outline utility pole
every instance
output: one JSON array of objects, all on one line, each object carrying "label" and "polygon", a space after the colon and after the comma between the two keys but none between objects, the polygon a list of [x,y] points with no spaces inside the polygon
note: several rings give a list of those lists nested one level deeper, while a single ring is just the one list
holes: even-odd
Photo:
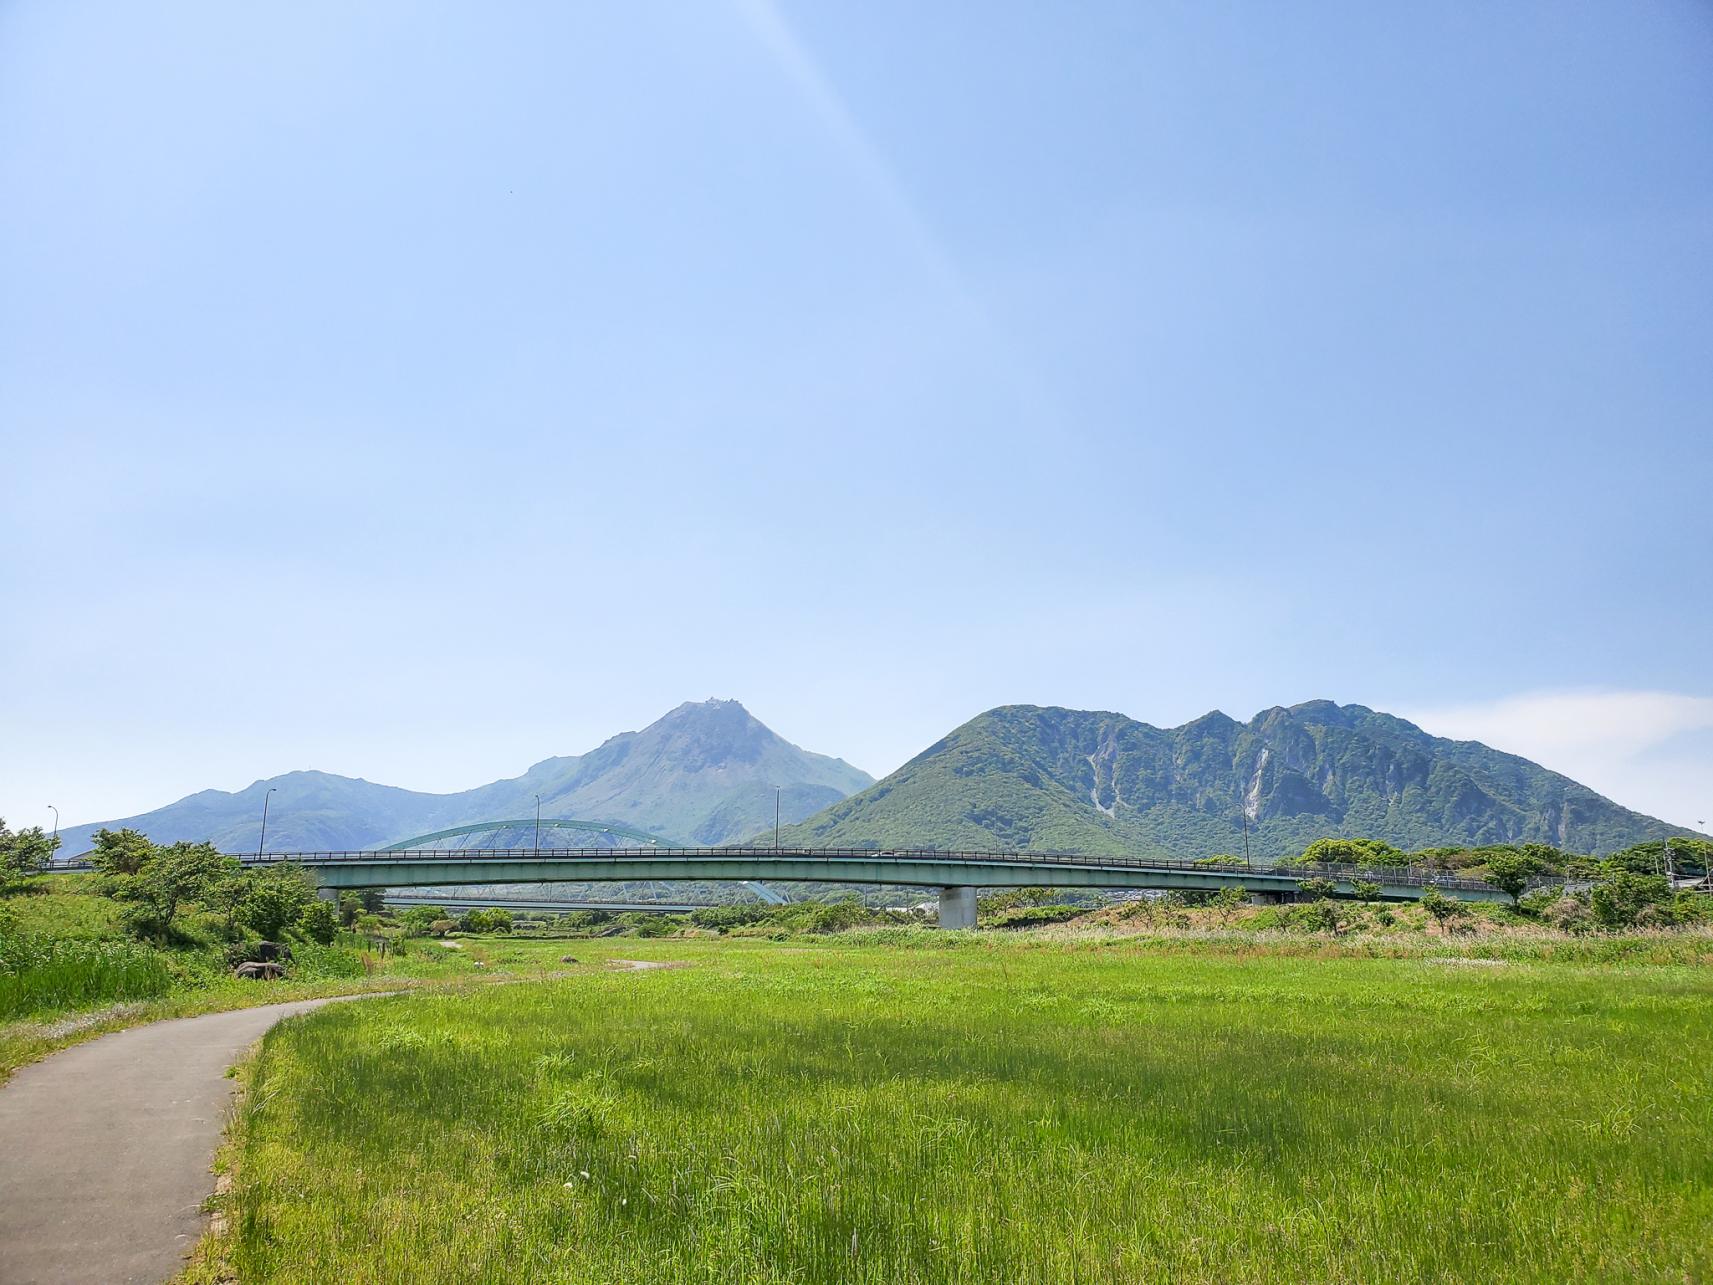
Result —
[{"label": "utility pole", "polygon": [[261,825],[261,833],[258,844],[257,857],[261,857],[264,852],[269,799],[272,793],[276,791],[277,786],[267,790],[264,796],[264,807]]},{"label": "utility pole", "polygon": [[1247,825],[1247,809],[1245,803],[1240,811],[1243,827],[1245,862],[1246,868],[1251,867],[1249,836]]},{"label": "utility pole", "polygon": [[776,854],[780,849],[780,803],[781,787],[776,785],[776,814],[775,837],[775,848]]},{"label": "utility pole", "polygon": [[50,861],[52,858],[52,853],[58,850],[58,844],[57,833],[59,822],[59,810],[53,805],[47,805],[54,814],[54,818],[52,840],[52,846],[50,849]]},{"label": "utility pole", "polygon": [[534,854],[539,857],[540,817],[541,803],[539,794],[535,794],[535,801],[536,808],[535,815],[534,842]]}]

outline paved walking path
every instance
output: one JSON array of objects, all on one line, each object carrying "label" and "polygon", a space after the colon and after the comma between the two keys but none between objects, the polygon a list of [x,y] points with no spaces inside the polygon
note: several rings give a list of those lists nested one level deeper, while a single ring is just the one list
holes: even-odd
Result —
[{"label": "paved walking path", "polygon": [[173,1275],[205,1229],[201,1205],[214,1187],[210,1168],[225,1122],[234,1084],[224,1073],[275,1022],[333,1001],[314,999],[164,1021],[125,1030],[73,1047],[17,1071],[0,1090],[0,1285],[113,1285],[162,1282]]}]

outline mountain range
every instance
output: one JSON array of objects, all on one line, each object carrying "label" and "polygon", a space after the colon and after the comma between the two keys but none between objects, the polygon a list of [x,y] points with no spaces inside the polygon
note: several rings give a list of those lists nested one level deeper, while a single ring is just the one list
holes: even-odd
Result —
[{"label": "mountain range", "polygon": [[1323,700],[1265,710],[1245,724],[1216,711],[1179,727],[1162,729],[1115,713],[1023,706],[997,707],[966,723],[882,780],[785,832],[785,841],[803,844],[1002,848],[1195,857],[1245,852],[1261,860],[1295,854],[1317,837],[1332,835],[1381,838],[1403,849],[1536,841],[1580,851],[1606,851],[1685,831],[1631,810],[1528,760],[1481,745],[1433,737],[1402,718]]},{"label": "mountain range", "polygon": [[[1535,763],[1482,745],[1435,738],[1405,720],[1362,707],[1322,701],[1265,710],[1245,724],[1216,711],[1177,728],[1159,728],[1119,714],[1032,706],[1001,706],[972,719],[878,782],[848,763],[788,744],[732,700],[684,704],[642,730],[616,735],[588,754],[545,759],[519,776],[453,794],[422,793],[316,771],[291,772],[233,792],[207,790],[143,815],[65,829],[64,853],[85,851],[98,825],[136,827],[158,842],[210,840],[228,852],[256,848],[264,797],[271,788],[267,845],[273,851],[365,849],[477,822],[532,817],[539,794],[544,818],[574,818],[640,829],[669,840],[709,845],[772,839],[776,785],[788,844],[1004,848],[1195,857],[1248,850],[1257,860],[1291,855],[1326,834],[1375,837],[1405,849],[1537,840],[1580,851],[1608,851],[1685,830],[1637,813]],[[528,827],[460,839],[467,846],[528,845]],[[560,845],[592,846],[633,840],[573,830],[554,837]]]},{"label": "mountain range", "polygon": [[[675,841],[703,844],[735,843],[774,823],[776,785],[781,817],[798,821],[872,783],[873,777],[841,760],[801,750],[768,729],[735,700],[684,703],[641,731],[617,734],[586,755],[546,758],[519,776],[448,795],[418,792],[318,771],[296,771],[257,782],[237,792],[206,790],[145,814],[62,830],[63,854],[87,851],[96,828],[130,826],[160,842],[210,840],[224,851],[253,851],[259,842],[264,798],[269,790],[267,845],[273,851],[357,850],[388,845],[414,836],[489,820],[533,817],[539,794],[542,816],[602,821],[641,830]],[[472,836],[470,847],[531,842],[527,833]],[[603,835],[574,830],[554,840],[564,846],[603,846]]]}]

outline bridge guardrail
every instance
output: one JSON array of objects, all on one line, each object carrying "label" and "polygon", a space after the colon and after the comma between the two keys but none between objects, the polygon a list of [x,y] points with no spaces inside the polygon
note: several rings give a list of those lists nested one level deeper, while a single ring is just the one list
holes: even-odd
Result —
[{"label": "bridge guardrail", "polygon": [[[779,848],[750,845],[729,845],[720,847],[680,848],[653,846],[638,848],[528,848],[389,851],[375,850],[230,854],[246,865],[297,862],[301,864],[532,860],[693,861],[727,857],[836,861],[886,859],[909,861],[1035,866],[1053,864],[1138,871],[1253,875],[1292,881],[1318,877],[1340,880],[1371,879],[1386,884],[1486,891],[1494,887],[1485,881],[1458,877],[1426,867],[1362,867],[1328,864],[1280,866],[1104,856],[1072,853],[890,848]],[[91,870],[88,861],[52,863],[50,871]],[[1563,879],[1538,876],[1530,881],[1529,888],[1560,885]]]}]

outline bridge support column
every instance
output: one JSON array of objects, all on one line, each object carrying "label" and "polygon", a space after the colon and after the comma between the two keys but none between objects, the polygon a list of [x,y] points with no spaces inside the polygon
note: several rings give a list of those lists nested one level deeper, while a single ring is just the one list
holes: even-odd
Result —
[{"label": "bridge support column", "polygon": [[316,899],[337,904],[338,900],[338,890],[328,885],[318,885],[316,889]]},{"label": "bridge support column", "polygon": [[972,886],[949,886],[942,888],[939,894],[938,914],[940,928],[953,930],[974,929],[977,923],[977,889]]}]

